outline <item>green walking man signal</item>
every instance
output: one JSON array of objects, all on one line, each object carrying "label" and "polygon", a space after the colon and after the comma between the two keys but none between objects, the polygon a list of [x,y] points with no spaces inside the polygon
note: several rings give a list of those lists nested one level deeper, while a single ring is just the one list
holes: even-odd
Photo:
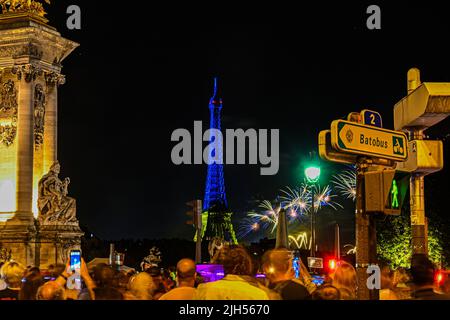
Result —
[{"label": "green walking man signal", "polygon": [[391,207],[394,209],[399,209],[400,205],[399,207],[398,193],[398,190],[397,183],[395,179],[394,178],[392,182],[391,193]]},{"label": "green walking man signal", "polygon": [[409,187],[409,174],[392,170],[385,170],[381,171],[365,172],[365,192],[366,200],[365,207],[367,213],[381,213],[391,215],[400,215],[404,200]]}]

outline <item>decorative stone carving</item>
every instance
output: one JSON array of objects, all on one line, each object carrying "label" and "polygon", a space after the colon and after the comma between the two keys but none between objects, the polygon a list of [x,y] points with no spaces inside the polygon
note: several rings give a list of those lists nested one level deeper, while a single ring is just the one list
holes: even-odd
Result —
[{"label": "decorative stone carving", "polygon": [[76,200],[67,196],[68,194],[68,187],[71,179],[67,178],[63,181],[59,180],[60,166],[59,162],[55,162],[51,167],[49,172],[39,181],[38,190],[38,199],[39,219],[40,225],[77,225],[78,221],[76,217]]},{"label": "decorative stone carving", "polygon": [[152,247],[150,250],[149,255],[143,259],[140,265],[140,266],[143,272],[153,267],[158,267],[159,263],[162,261],[160,249],[156,247]]},{"label": "decorative stone carving", "polygon": [[28,83],[36,80],[38,76],[42,76],[43,72],[41,68],[32,64],[24,64],[26,65],[14,66],[11,71],[11,72],[16,75],[17,75],[17,79],[20,81],[24,75],[25,81]]},{"label": "decorative stone carving", "polygon": [[44,76],[45,78],[45,80],[48,86],[60,85],[64,85],[66,81],[66,79],[64,75],[54,72],[45,72]]},{"label": "decorative stone carving", "polygon": [[9,80],[1,85],[0,90],[0,143],[8,147],[12,145],[14,142],[17,132],[18,109],[17,92],[14,81]]},{"label": "decorative stone carving", "polygon": [[[0,0],[0,4],[1,8],[3,14],[12,12],[17,13],[30,13],[35,14],[43,18],[46,14],[42,4],[38,1],[32,0]],[[45,0],[46,4],[50,4],[50,0]]]},{"label": "decorative stone carving", "polygon": [[31,43],[29,43],[26,45],[15,49],[17,51],[12,54],[13,58],[17,58],[23,56],[29,56],[40,60],[43,56],[43,51],[40,51],[39,48]]},{"label": "decorative stone carving", "polygon": [[44,123],[46,103],[46,98],[43,87],[40,83],[35,86],[34,103],[34,127],[35,147],[37,151],[42,145],[44,141]]},{"label": "decorative stone carving", "polygon": [[12,250],[9,250],[5,248],[1,248],[0,251],[0,262],[9,262],[11,260],[12,256]]},{"label": "decorative stone carving", "polygon": [[226,242],[222,239],[218,237],[215,237],[211,239],[208,245],[208,252],[210,256],[211,260],[213,258],[216,253],[224,247],[225,243]]}]

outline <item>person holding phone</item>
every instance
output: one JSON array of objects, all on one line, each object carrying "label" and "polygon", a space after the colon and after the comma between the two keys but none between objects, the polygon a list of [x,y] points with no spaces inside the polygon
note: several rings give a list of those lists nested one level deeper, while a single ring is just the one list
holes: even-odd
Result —
[{"label": "person holding phone", "polygon": [[[269,289],[273,290],[279,294],[283,300],[309,300],[311,297],[309,292],[302,281],[295,278],[295,272],[293,266],[293,257],[292,252],[284,248],[268,250],[263,256],[262,261],[263,269],[270,283]],[[300,270],[299,271],[299,277],[306,280],[307,276],[302,270],[301,261],[298,260]]]},{"label": "person holding phone", "polygon": [[[73,276],[77,276],[77,272],[80,274],[78,274],[84,282],[89,292],[91,300],[95,300],[94,290],[96,286],[93,280],[90,275],[86,264],[84,260],[81,256],[81,251],[77,250],[72,251],[68,260],[66,264],[66,267],[62,274],[54,281],[63,287],[67,286],[69,280],[73,279]],[[68,288],[67,292],[68,292],[70,296],[76,300],[78,299],[78,295],[82,288],[76,289]],[[69,285],[70,288],[70,282]]]}]

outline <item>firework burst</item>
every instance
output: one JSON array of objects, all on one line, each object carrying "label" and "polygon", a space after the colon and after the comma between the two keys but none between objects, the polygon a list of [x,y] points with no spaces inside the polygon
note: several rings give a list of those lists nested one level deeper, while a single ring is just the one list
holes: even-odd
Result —
[{"label": "firework burst", "polygon": [[278,220],[280,209],[280,207],[274,207],[270,201],[265,200],[260,203],[259,207],[260,211],[258,212],[252,212],[248,213],[248,217],[251,218],[251,223],[253,227],[256,222],[263,230],[270,228],[270,233],[273,233],[276,229],[278,225]]},{"label": "firework burst", "polygon": [[356,199],[356,182],[357,178],[355,170],[348,169],[341,173],[333,176],[333,178],[332,182],[335,186],[335,187],[343,197],[345,197],[348,199],[352,199],[354,202]]},{"label": "firework burst", "polygon": [[[298,188],[294,189],[288,187],[284,190],[280,190],[281,194],[276,205],[267,200],[262,201],[259,205],[257,210],[249,212],[246,217],[241,221],[239,235],[241,238],[253,233],[262,231],[263,232],[267,231],[272,235],[278,227],[279,215],[282,208],[286,211],[286,217],[290,225],[302,221],[302,217],[311,213],[312,207],[312,188],[305,184]],[[325,207],[329,207],[335,210],[343,207],[333,199],[338,196],[334,194],[330,185],[323,188],[319,186],[314,186],[314,198],[315,202],[314,207],[316,212]]]},{"label": "firework burst", "polygon": [[333,200],[333,199],[338,196],[334,194],[332,189],[328,184],[326,187],[322,188],[319,186],[315,187],[315,212],[317,212],[323,208],[324,207],[330,207],[335,210],[342,209],[344,209],[342,205]]},{"label": "firework burst", "polygon": [[244,238],[248,236],[250,234],[258,232],[261,228],[261,224],[257,222],[253,219],[249,217],[245,217],[239,225],[237,234],[239,238]]},{"label": "firework burst", "polygon": [[288,218],[292,219],[296,219],[308,212],[311,206],[310,201],[311,194],[309,189],[305,186],[301,186],[300,188],[296,189],[292,189],[288,187],[284,190],[281,190],[282,195],[279,197],[281,201],[281,205],[287,212]]}]

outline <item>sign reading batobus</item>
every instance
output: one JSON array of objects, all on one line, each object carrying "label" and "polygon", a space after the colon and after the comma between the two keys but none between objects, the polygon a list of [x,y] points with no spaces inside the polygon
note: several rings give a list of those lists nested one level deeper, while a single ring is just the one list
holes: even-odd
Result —
[{"label": "sign reading batobus", "polygon": [[406,134],[401,132],[384,129],[343,120],[335,120],[331,126],[331,145],[337,150],[347,153],[370,156],[391,160],[404,161],[408,158],[408,142]]}]

